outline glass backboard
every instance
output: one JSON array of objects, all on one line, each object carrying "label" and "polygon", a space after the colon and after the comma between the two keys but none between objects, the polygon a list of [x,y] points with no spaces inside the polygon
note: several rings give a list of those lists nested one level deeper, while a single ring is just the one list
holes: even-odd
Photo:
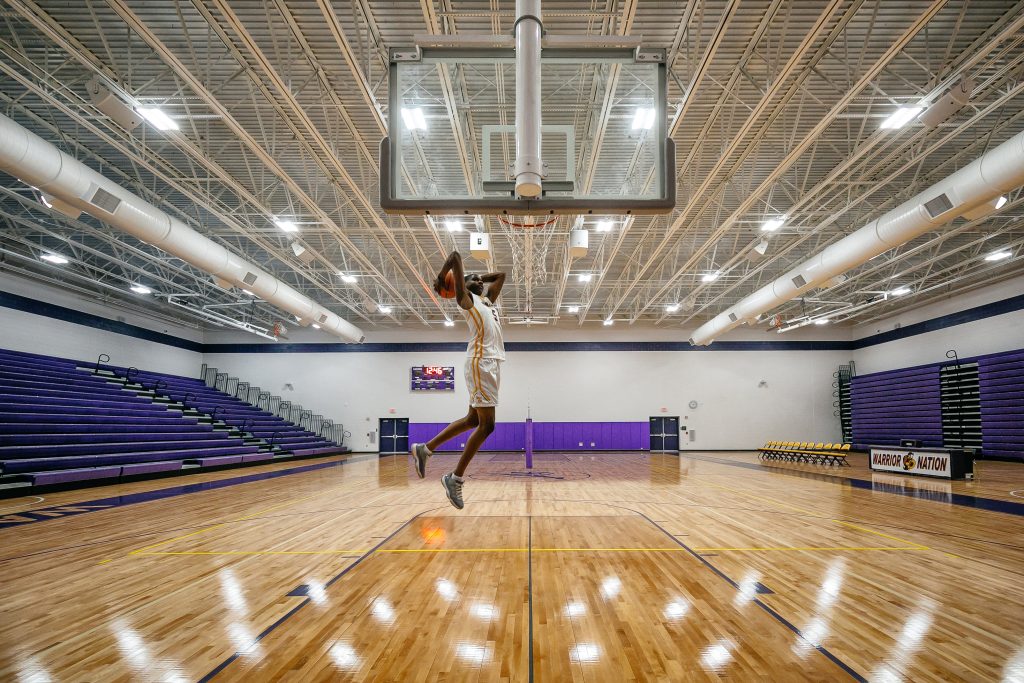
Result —
[{"label": "glass backboard", "polygon": [[512,170],[515,159],[515,57],[512,48],[395,48],[391,52],[389,107],[389,136],[381,144],[381,204],[387,213],[448,215],[463,214],[623,214],[668,213],[675,205],[674,147],[666,137],[664,51],[639,48],[543,49],[541,61],[542,95],[542,152],[546,170],[543,196],[530,200],[515,197]]}]

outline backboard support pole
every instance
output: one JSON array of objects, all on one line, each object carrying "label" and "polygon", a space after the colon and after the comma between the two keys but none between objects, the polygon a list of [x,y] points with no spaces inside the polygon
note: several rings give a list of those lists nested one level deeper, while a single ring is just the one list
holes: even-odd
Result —
[{"label": "backboard support pole", "polygon": [[541,40],[543,31],[540,0],[516,0],[517,17],[515,22],[516,82],[516,155],[514,170],[516,195],[533,199],[541,194],[543,178],[545,174],[542,158],[541,67]]}]

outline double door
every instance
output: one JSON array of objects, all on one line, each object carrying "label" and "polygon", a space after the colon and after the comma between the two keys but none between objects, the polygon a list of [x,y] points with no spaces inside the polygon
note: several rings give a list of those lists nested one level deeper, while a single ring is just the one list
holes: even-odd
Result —
[{"label": "double door", "polygon": [[651,416],[650,421],[650,438],[649,451],[654,452],[666,452],[677,453],[679,449],[679,417]]},{"label": "double door", "polygon": [[379,453],[384,454],[409,453],[409,418],[379,418]]}]

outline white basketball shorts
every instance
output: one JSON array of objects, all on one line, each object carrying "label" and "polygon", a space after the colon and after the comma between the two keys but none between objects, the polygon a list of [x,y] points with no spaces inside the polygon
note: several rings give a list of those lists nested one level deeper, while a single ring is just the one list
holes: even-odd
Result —
[{"label": "white basketball shorts", "polygon": [[500,383],[500,372],[501,360],[489,358],[476,359],[468,356],[465,363],[465,380],[470,396],[470,407],[476,408],[498,406],[498,394]]}]

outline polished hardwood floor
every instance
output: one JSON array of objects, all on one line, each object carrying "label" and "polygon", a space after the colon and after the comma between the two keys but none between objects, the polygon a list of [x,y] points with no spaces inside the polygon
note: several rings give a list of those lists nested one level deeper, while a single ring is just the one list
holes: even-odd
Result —
[{"label": "polished hardwood floor", "polygon": [[539,454],[530,472],[515,454],[481,454],[471,467],[463,512],[449,506],[437,481],[455,457],[436,455],[421,482],[403,456],[333,458],[0,501],[0,681],[337,681],[701,681],[1024,681],[1024,525],[1024,464],[980,462],[974,481],[949,482],[869,472],[857,454],[852,468],[760,463],[753,454],[687,453],[681,456],[637,454]]}]

